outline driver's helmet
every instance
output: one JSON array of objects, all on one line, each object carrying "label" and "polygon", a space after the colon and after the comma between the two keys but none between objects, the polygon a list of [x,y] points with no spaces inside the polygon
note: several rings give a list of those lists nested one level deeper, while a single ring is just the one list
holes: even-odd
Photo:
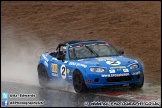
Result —
[{"label": "driver's helmet", "polygon": [[66,46],[63,46],[62,49],[62,50],[65,55],[66,51]]}]

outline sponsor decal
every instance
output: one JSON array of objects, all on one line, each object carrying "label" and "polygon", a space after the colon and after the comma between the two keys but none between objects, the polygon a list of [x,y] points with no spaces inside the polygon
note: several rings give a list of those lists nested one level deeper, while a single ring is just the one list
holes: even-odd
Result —
[{"label": "sponsor decal", "polygon": [[110,74],[102,74],[101,77],[110,77]]},{"label": "sponsor decal", "polygon": [[74,66],[78,63],[74,62],[69,62],[69,65],[74,65]]},{"label": "sponsor decal", "polygon": [[56,64],[52,64],[52,72],[57,72],[58,70],[58,65]]},{"label": "sponsor decal", "polygon": [[71,73],[70,72],[70,69],[67,69],[67,74]]},{"label": "sponsor decal", "polygon": [[125,76],[129,76],[129,73],[125,73],[123,74],[101,74],[101,77],[116,77]]},{"label": "sponsor decal", "polygon": [[123,72],[129,72],[129,70],[127,69],[123,69]]},{"label": "sponsor decal", "polygon": [[110,65],[120,65],[122,63],[118,61],[107,61],[106,63]]},{"label": "sponsor decal", "polygon": [[69,75],[68,77],[71,78],[73,77]]},{"label": "sponsor decal", "polygon": [[110,69],[122,69],[127,67],[124,66],[112,66],[114,67],[110,67]]},{"label": "sponsor decal", "polygon": [[112,69],[108,71],[111,73],[115,73],[115,71],[116,70]]},{"label": "sponsor decal", "polygon": [[76,66],[81,66],[85,68],[87,67],[87,65],[79,63],[77,63]]},{"label": "sponsor decal", "polygon": [[58,74],[56,73],[52,73],[52,76],[54,76],[58,77]]},{"label": "sponsor decal", "polygon": [[109,61],[107,60],[111,61],[115,61],[117,60],[111,57],[101,57],[99,58],[95,58],[99,61]]},{"label": "sponsor decal", "polygon": [[80,63],[73,62],[69,62],[69,65],[80,66],[84,67],[85,69],[87,66],[87,65]]},{"label": "sponsor decal", "polygon": [[48,62],[48,60],[44,54],[42,56],[45,60],[46,61]]}]

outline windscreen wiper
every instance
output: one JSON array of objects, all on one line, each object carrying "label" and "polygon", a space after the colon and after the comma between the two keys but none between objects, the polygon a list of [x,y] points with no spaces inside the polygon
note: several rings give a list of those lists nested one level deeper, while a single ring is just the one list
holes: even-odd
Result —
[{"label": "windscreen wiper", "polygon": [[85,45],[85,46],[88,50],[94,54],[95,54],[96,57],[99,57],[99,55],[93,50],[89,47]]}]

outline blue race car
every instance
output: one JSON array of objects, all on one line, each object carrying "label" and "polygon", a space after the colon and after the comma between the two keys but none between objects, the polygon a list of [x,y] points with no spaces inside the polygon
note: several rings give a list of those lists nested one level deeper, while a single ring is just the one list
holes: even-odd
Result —
[{"label": "blue race car", "polygon": [[58,46],[54,52],[47,52],[41,55],[39,61],[37,71],[38,69],[38,74],[39,82],[42,87],[46,87],[48,83],[51,79],[53,80],[58,79],[62,79],[67,81],[73,83],[74,89],[77,93],[79,93],[86,92],[87,88],[93,88],[109,86],[118,85],[128,85],[132,88],[140,88],[143,86],[144,82],[144,75],[142,66],[140,62],[124,56],[123,57],[124,51],[120,50],[118,51],[111,45],[108,42],[100,40],[89,40],[87,41],[72,41],[61,43]]}]

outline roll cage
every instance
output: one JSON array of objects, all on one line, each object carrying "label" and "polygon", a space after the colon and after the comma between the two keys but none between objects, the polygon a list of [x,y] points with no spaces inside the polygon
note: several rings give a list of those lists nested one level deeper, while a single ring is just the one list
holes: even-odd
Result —
[{"label": "roll cage", "polygon": [[[70,45],[70,44],[75,45],[77,43],[78,45],[78,43],[82,44],[83,42],[83,44],[89,42],[105,42],[107,41],[98,40],[94,40],[82,41],[78,40],[74,40],[72,41],[68,41],[58,44],[58,45],[55,52],[51,53],[50,55],[57,58],[59,60],[65,60],[65,57],[67,59],[65,55],[66,55],[66,50],[67,49],[63,50],[63,47]],[[124,52],[121,52],[122,55]],[[111,46],[113,47],[112,44]]]}]

